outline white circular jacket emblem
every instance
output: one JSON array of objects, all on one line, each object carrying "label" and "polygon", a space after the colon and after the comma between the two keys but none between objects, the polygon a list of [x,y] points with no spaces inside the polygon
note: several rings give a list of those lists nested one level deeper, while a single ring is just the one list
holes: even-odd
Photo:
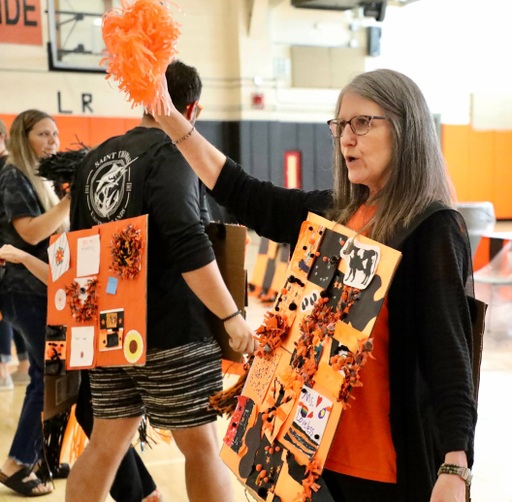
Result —
[{"label": "white circular jacket emblem", "polygon": [[94,220],[100,223],[108,221],[123,219],[130,197],[131,188],[130,177],[130,166],[137,158],[132,160],[128,152],[124,151],[118,151],[104,156],[103,158],[95,162],[95,169],[89,173],[86,185],[86,191],[89,209]]}]

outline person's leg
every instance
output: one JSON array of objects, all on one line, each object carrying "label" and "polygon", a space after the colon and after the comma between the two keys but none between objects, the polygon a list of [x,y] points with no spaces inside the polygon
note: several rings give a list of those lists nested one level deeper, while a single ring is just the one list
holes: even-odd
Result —
[{"label": "person's leg", "polygon": [[9,362],[12,357],[11,348],[13,333],[12,327],[4,320],[0,320],[0,356],[2,359],[2,361]]},{"label": "person's leg", "polygon": [[173,430],[172,434],[176,444],[185,457],[185,476],[188,498],[190,502],[229,502],[234,500],[232,484],[228,469],[219,457],[219,445],[216,430],[216,426],[213,422],[205,425],[183,430]]},{"label": "person's leg", "polygon": [[140,417],[118,419],[101,419],[95,418],[92,434],[89,442],[83,453],[79,457],[72,468],[66,484],[66,502],[102,502],[106,499],[118,468],[131,443],[140,422]]},{"label": "person's leg", "polygon": [[15,384],[25,385],[29,382],[29,378],[28,374],[29,364],[28,353],[24,339],[18,331],[14,328],[12,338],[14,342],[15,347],[18,360],[18,367],[15,372],[11,375]]},{"label": "person's leg", "polygon": [[[156,489],[156,485],[140,457],[137,453],[135,449],[130,447],[121,461],[110,490],[111,497],[117,502],[139,502],[150,494]],[[92,401],[89,374],[88,370],[82,370],[79,392],[76,403],[75,414],[77,421],[84,431],[88,438],[90,437],[93,429],[93,418]]]},{"label": "person's leg", "polygon": [[6,321],[0,321],[0,390],[9,390],[13,389],[13,384],[8,367],[8,365],[12,359],[11,351],[12,337],[12,328]]},{"label": "person's leg", "polygon": [[[41,415],[43,410],[44,396],[44,357],[46,314],[46,297],[36,297],[20,295],[11,295],[3,298],[3,317],[13,328],[18,330],[24,338],[29,353],[30,367],[29,375],[31,380],[27,388],[20,415],[17,428],[7,459],[2,466],[1,471],[7,478],[26,467],[32,467],[40,457],[42,446],[42,432]],[[51,487],[41,483],[34,487],[34,492],[45,493],[52,491]],[[31,473],[29,479],[36,480],[35,474]]]},{"label": "person's leg", "polygon": [[140,478],[141,486],[142,487],[143,499],[147,498],[154,493],[157,489],[156,484],[148,470],[145,465],[141,457],[138,453],[134,447],[133,450],[133,455],[137,468],[138,474]]},{"label": "person's leg", "polygon": [[178,447],[185,457],[185,475],[188,497],[191,502],[229,502],[233,500],[233,491],[228,469],[219,458],[219,446],[216,433],[216,412],[209,408],[209,396],[222,388],[222,379],[220,349],[214,340],[206,338],[200,342],[190,343],[184,346],[166,350],[148,350],[146,357],[146,365],[126,370],[137,383],[137,387],[144,401],[147,415],[153,427],[171,431]]}]

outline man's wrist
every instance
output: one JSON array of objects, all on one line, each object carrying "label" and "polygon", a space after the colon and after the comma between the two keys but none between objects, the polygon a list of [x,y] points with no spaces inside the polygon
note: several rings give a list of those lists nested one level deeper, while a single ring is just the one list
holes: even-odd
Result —
[{"label": "man's wrist", "polygon": [[237,316],[242,314],[242,312],[241,310],[237,310],[237,311],[233,313],[222,319],[220,320],[224,323],[229,320],[232,319]]}]

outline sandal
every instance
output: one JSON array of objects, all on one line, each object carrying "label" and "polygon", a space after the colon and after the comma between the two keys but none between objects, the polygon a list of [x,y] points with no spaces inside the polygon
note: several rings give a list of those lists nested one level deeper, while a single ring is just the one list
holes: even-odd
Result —
[{"label": "sandal", "polygon": [[50,494],[52,490],[45,492],[34,492],[34,489],[44,484],[39,478],[31,479],[24,481],[31,474],[31,470],[25,467],[8,477],[8,476],[0,471],[0,482],[12,490],[26,497],[35,497]]}]

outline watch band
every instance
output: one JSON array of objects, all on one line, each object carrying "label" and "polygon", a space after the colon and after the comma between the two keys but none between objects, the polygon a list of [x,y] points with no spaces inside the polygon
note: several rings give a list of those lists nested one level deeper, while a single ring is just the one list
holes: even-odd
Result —
[{"label": "watch band", "polygon": [[437,474],[448,474],[457,475],[462,478],[465,482],[468,487],[471,483],[472,475],[471,471],[469,468],[452,464],[443,463],[440,467]]}]

